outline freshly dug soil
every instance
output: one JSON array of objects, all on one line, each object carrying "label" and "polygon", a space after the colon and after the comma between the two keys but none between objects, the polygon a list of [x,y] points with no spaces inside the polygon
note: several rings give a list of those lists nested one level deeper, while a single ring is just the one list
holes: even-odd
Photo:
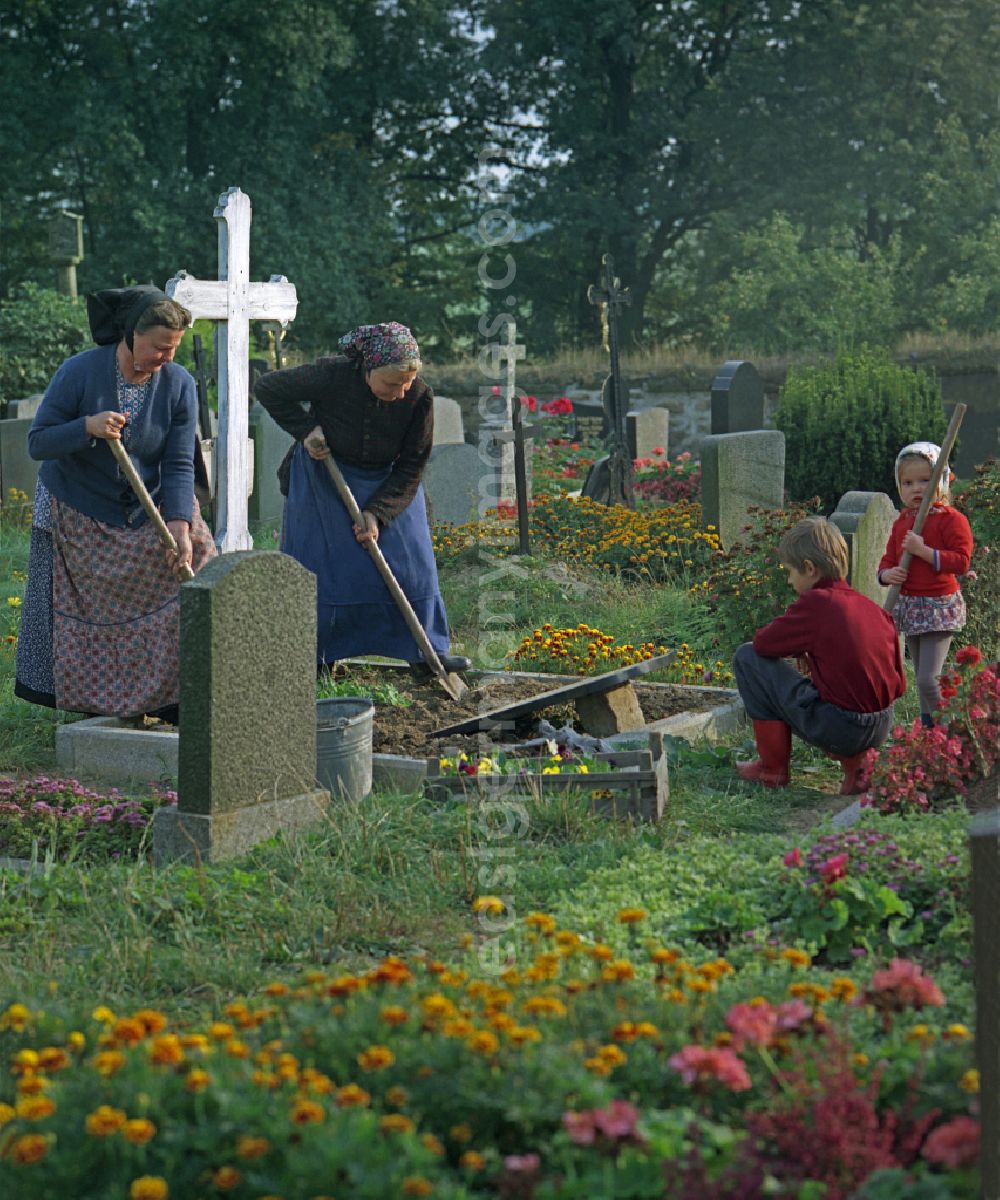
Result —
[{"label": "freshly dug soil", "polygon": [[[473,716],[524,700],[553,689],[566,682],[553,677],[549,679],[467,679],[469,693],[459,702],[454,701],[435,680],[416,685],[407,672],[390,668],[370,671],[350,666],[348,670],[351,681],[390,683],[412,700],[408,707],[376,705],[373,722],[373,751],[419,758],[436,757],[447,749],[466,748],[471,753],[478,749],[480,735],[450,735],[446,738],[431,738],[432,731],[460,722]],[[688,711],[700,711],[717,706],[721,701],[710,693],[700,693],[670,686],[633,683],[645,720],[650,722]],[[549,707],[526,716],[516,729],[514,737],[506,730],[501,739],[508,744],[518,737],[528,738],[536,736],[537,720],[544,718],[557,727],[569,724],[580,730],[575,708],[570,704]]]}]

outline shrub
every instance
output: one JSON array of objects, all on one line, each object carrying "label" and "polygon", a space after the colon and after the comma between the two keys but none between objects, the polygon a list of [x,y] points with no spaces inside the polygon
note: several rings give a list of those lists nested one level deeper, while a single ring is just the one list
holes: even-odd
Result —
[{"label": "shrub", "polygon": [[965,578],[961,584],[967,607],[968,619],[964,630],[955,637],[959,643],[978,646],[987,658],[1000,659],[1000,462],[992,459],[977,467],[974,479],[965,486],[955,498],[955,506],[966,515],[972,528],[975,544],[972,564],[977,578]]},{"label": "shrub", "polygon": [[0,308],[0,343],[4,351],[0,358],[0,416],[5,415],[5,403],[44,390],[56,369],[65,358],[81,351],[89,345],[89,328],[83,303],[31,283],[22,283]]},{"label": "shrub", "polygon": [[941,441],[946,429],[939,386],[935,378],[925,372],[904,368],[866,348],[857,353],[840,353],[832,363],[789,371],[775,415],[775,425],[786,435],[786,487],[791,498],[799,501],[814,495],[820,496],[823,511],[832,512],[843,493],[853,490],[880,491],[895,499],[894,461],[900,449],[911,440]]},{"label": "shrub", "polygon": [[716,632],[714,643],[723,655],[730,656],[739,644],[749,639],[757,629],[781,613],[793,600],[785,573],[778,560],[777,548],[782,535],[799,520],[814,513],[818,502],[815,498],[809,505],[789,505],[786,509],[770,510],[752,506],[748,511],[750,523],[746,528],[746,536],[714,559],[706,576],[691,589],[693,596],[703,599],[712,615]]},{"label": "shrub", "polygon": [[908,729],[898,726],[893,730],[892,739],[873,766],[869,789],[862,803],[876,805],[883,813],[907,810],[924,811],[947,804],[966,792],[968,785],[991,774],[1000,758],[1000,675],[995,664],[984,665],[979,648],[965,645],[955,656],[955,668],[941,676],[942,703],[934,726],[926,729],[918,722]]}]

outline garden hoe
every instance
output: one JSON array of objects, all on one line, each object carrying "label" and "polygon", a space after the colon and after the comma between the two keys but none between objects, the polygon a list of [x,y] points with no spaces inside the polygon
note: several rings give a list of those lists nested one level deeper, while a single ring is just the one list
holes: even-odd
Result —
[{"label": "garden hoe", "polygon": [[[468,687],[458,674],[446,671],[411,605],[400,586],[376,541],[371,538],[363,543],[399,609],[420,649],[425,661],[444,689],[455,701],[460,700],[468,693]],[[365,530],[366,524],[355,498],[331,454],[322,460],[356,528]],[[310,444],[315,450],[321,446],[318,439],[312,439]]]},{"label": "garden hoe", "polygon": [[[120,468],[127,479],[142,507],[156,529],[162,544],[176,554],[178,550],[177,544],[129,457],[120,439],[107,439],[111,450]],[[186,582],[194,578],[194,573],[190,565],[183,564],[180,573],[182,580]]]}]

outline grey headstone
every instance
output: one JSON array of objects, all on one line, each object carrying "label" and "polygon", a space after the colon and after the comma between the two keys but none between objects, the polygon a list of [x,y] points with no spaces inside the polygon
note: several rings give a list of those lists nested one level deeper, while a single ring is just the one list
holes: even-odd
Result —
[{"label": "grey headstone", "polygon": [[982,1197],[1000,1197],[1000,1023],[996,1019],[1000,1003],[1000,944],[996,936],[996,914],[1000,896],[1000,808],[994,807],[975,816],[969,826],[972,873],[973,961],[974,968],[976,1019],[975,1049],[980,1081],[981,1156],[980,1161]]},{"label": "grey headstone", "polygon": [[465,440],[464,425],[461,407],[455,400],[442,396],[434,395],[434,426],[433,445],[463,444]]},{"label": "grey headstone", "polygon": [[889,496],[884,493],[852,491],[843,495],[830,519],[840,530],[848,544],[850,559],[848,581],[853,588],[883,607],[888,590],[877,582],[878,564],[885,550],[890,530],[897,513]]},{"label": "grey headstone", "polygon": [[760,430],[763,426],[764,414],[764,390],[762,381],[756,369],[751,363],[740,360],[731,360],[726,362],[712,381],[711,390],[711,431],[712,435]]},{"label": "grey headstone", "polygon": [[44,393],[37,393],[25,398],[11,400],[7,402],[6,417],[12,419],[33,419],[39,408],[44,397]]},{"label": "grey headstone", "polygon": [[0,504],[6,505],[11,503],[11,489],[24,494],[29,500],[33,500],[40,463],[30,457],[28,451],[28,436],[32,423],[32,418],[0,419]]},{"label": "grey headstone", "polygon": [[493,465],[484,463],[477,447],[464,444],[437,445],[433,447],[422,477],[431,523],[462,524],[479,519],[483,481],[492,484],[495,495],[497,472]]},{"label": "grey headstone", "polygon": [[254,403],[249,413],[249,431],[253,446],[252,491],[249,502],[249,519],[254,522],[280,521],[283,512],[284,498],[280,492],[277,477],[277,470],[294,438],[282,429],[259,403]]},{"label": "grey headstone", "polygon": [[782,508],[784,498],[785,436],[779,431],[760,431],[710,436],[702,440],[700,447],[702,470],[701,490],[703,525],[716,528],[723,547],[728,549],[740,538],[747,523],[747,509],[752,505],[773,509]]},{"label": "grey headstone", "polygon": [[316,705],[315,696],[316,578],[288,556],[275,552],[239,551],[217,557],[181,590],[181,647],[180,742],[178,760],[178,806],[158,810],[154,824],[154,861],[160,863],[179,858],[212,861],[239,855],[272,835],[320,822],[329,801],[329,793],[316,787]]},{"label": "grey headstone", "polygon": [[[657,458],[661,460],[668,457],[670,416],[669,408],[653,406],[648,408],[631,411],[626,414],[626,431],[630,454],[633,459]],[[654,454],[654,449],[660,449],[660,455]]]}]

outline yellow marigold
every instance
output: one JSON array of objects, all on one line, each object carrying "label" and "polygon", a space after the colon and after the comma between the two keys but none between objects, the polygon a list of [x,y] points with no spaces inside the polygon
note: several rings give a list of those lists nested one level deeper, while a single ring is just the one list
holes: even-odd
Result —
[{"label": "yellow marigold", "polygon": [[431,1133],[426,1133],[421,1136],[420,1141],[425,1148],[437,1157],[443,1157],[445,1153],[445,1147],[437,1137]]},{"label": "yellow marigold", "polygon": [[248,1161],[252,1161],[266,1156],[272,1148],[272,1144],[267,1138],[260,1136],[242,1135],[237,1139],[235,1151],[238,1158]]},{"label": "yellow marigold", "polygon": [[650,1022],[644,1021],[636,1024],[636,1032],[639,1037],[655,1038],[659,1036],[659,1031],[656,1025]]},{"label": "yellow marigold", "polygon": [[470,1170],[482,1170],[486,1164],[486,1160],[483,1155],[473,1150],[468,1150],[463,1153],[459,1160],[459,1165],[463,1168]]},{"label": "yellow marigold", "polygon": [[380,1013],[380,1019],[391,1026],[399,1026],[406,1023],[409,1017],[407,1010],[400,1006],[393,1005],[384,1007]]},{"label": "yellow marigold", "polygon": [[24,1004],[14,1003],[7,1008],[0,1019],[0,1027],[9,1027],[18,1032],[22,1031],[30,1019],[30,1011]]},{"label": "yellow marigold", "polygon": [[918,1024],[911,1027],[907,1034],[907,1040],[928,1043],[933,1042],[935,1035],[926,1024]]},{"label": "yellow marigold", "polygon": [[38,1054],[38,1065],[40,1070],[51,1073],[67,1068],[72,1060],[66,1050],[61,1047],[44,1047]]},{"label": "yellow marigold", "polygon": [[469,1037],[465,1044],[473,1052],[488,1057],[496,1053],[499,1047],[499,1040],[494,1033],[488,1030],[481,1030]]},{"label": "yellow marigold", "polygon": [[454,1141],[460,1144],[465,1144],[472,1140],[473,1132],[472,1127],[467,1123],[463,1122],[450,1127],[449,1132],[449,1137]]},{"label": "yellow marigold", "polygon": [[166,1034],[154,1038],[150,1046],[150,1058],[153,1063],[159,1065],[176,1065],[184,1061],[184,1053],[178,1036],[174,1034]]},{"label": "yellow marigold", "polygon": [[668,948],[659,947],[652,950],[650,956],[652,963],[659,965],[669,965],[677,961],[679,954],[675,951]]},{"label": "yellow marigold", "polygon": [[524,1005],[524,1010],[531,1013],[562,1017],[566,1015],[567,1009],[564,1003],[556,997],[547,995],[539,995],[530,998]]},{"label": "yellow marigold", "polygon": [[147,1118],[134,1118],[126,1121],[121,1130],[122,1136],[129,1142],[136,1145],[143,1145],[151,1141],[157,1131],[154,1123]]},{"label": "yellow marigold", "polygon": [[14,1164],[23,1166],[36,1164],[44,1159],[49,1149],[49,1138],[40,1134],[23,1134],[14,1140],[6,1150],[6,1155]]},{"label": "yellow marigold", "polygon": [[433,993],[422,998],[421,1005],[426,1015],[431,1018],[439,1018],[443,1019],[455,1017],[458,1011],[454,1003],[449,999],[439,993]]},{"label": "yellow marigold", "polygon": [[387,1089],[385,1095],[386,1102],[396,1107],[403,1107],[408,1101],[409,1095],[406,1089],[400,1086],[396,1085]]},{"label": "yellow marigold", "polygon": [[263,989],[264,994],[270,996],[283,996],[288,994],[289,988],[287,984],[279,981],[271,981]]},{"label": "yellow marigold", "polygon": [[166,1180],[158,1176],[142,1176],[132,1181],[129,1191],[129,1200],[168,1200],[169,1191]]},{"label": "yellow marigold", "polygon": [[386,1069],[395,1062],[395,1054],[385,1045],[373,1045],[358,1054],[356,1059],[362,1070],[373,1072]]},{"label": "yellow marigold", "polygon": [[168,1022],[166,1016],[158,1010],[152,1009],[142,1009],[133,1014],[133,1019],[141,1023],[148,1034],[155,1034],[165,1028]]},{"label": "yellow marigold", "polygon": [[102,1076],[109,1077],[121,1069],[125,1063],[125,1056],[118,1050],[105,1050],[97,1053],[92,1060],[92,1064],[95,1071]]},{"label": "yellow marigold", "polygon": [[598,1057],[592,1057],[584,1060],[583,1064],[585,1068],[598,1075],[607,1076],[612,1072],[613,1065]]},{"label": "yellow marigold", "polygon": [[862,1068],[869,1064],[870,1060],[868,1055],[859,1052],[852,1055],[852,1060],[855,1066]]},{"label": "yellow marigold", "polygon": [[299,1079],[299,1084],[311,1093],[321,1095],[331,1094],[335,1089],[335,1085],[329,1076],[313,1068],[304,1068],[300,1074]]},{"label": "yellow marigold", "polygon": [[504,901],[500,897],[489,895],[477,897],[473,902],[472,909],[474,913],[486,912],[487,914],[496,915],[503,913],[505,909]]},{"label": "yellow marigold", "polygon": [[506,1035],[511,1042],[516,1045],[523,1045],[529,1042],[538,1042],[542,1040],[542,1034],[540,1030],[533,1026],[522,1026],[514,1025],[506,1030]]},{"label": "yellow marigold", "polygon": [[494,1030],[507,1031],[513,1029],[517,1024],[516,1020],[509,1014],[505,1012],[493,1012],[491,1011],[486,1013],[486,1021]]},{"label": "yellow marigold", "polygon": [[444,1037],[461,1039],[466,1037],[474,1031],[475,1027],[469,1018],[461,1017],[456,1019],[445,1021],[440,1029]]},{"label": "yellow marigold", "polygon": [[524,922],[529,928],[536,929],[539,933],[547,934],[555,931],[557,923],[553,917],[548,914],[536,911],[530,913],[525,917]]},{"label": "yellow marigold", "polygon": [[128,1115],[122,1110],[106,1105],[101,1105],[85,1117],[85,1129],[89,1135],[97,1137],[105,1137],[115,1133],[125,1124]]},{"label": "yellow marigold", "polygon": [[830,984],[830,991],[834,998],[842,1001],[848,1004],[857,994],[858,988],[854,981],[848,977],[838,976],[833,979]]},{"label": "yellow marigold", "polygon": [[13,1120],[17,1115],[14,1107],[4,1102],[0,1102],[0,1130]]},{"label": "yellow marigold", "polygon": [[327,988],[327,994],[333,996],[344,996],[363,989],[366,981],[354,975],[343,975],[332,981]]},{"label": "yellow marigold", "polygon": [[304,1125],[322,1122],[325,1118],[326,1112],[318,1102],[298,1097],[293,1104],[290,1115],[291,1122],[298,1125]]},{"label": "yellow marigold", "polygon": [[637,924],[643,921],[647,916],[646,910],[636,907],[620,909],[616,916],[618,922],[624,924]]},{"label": "yellow marigold", "polygon": [[968,1040],[971,1036],[970,1030],[963,1024],[956,1023],[948,1026],[943,1032],[942,1037],[946,1040],[958,1040],[963,1041]]},{"label": "yellow marigold", "polygon": [[408,1176],[403,1180],[402,1187],[403,1196],[423,1197],[430,1196],[433,1192],[433,1185],[425,1178],[421,1176]]},{"label": "yellow marigold", "polygon": [[233,1037],[235,1030],[231,1024],[224,1022],[213,1022],[210,1026],[208,1032],[209,1037],[217,1041],[225,1041]]},{"label": "yellow marigold", "polygon": [[605,981],[614,982],[621,982],[634,979],[636,974],[634,966],[626,960],[615,960],[602,968],[601,976]]},{"label": "yellow marigold", "polygon": [[49,1080],[44,1076],[32,1073],[24,1075],[17,1083],[16,1089],[18,1096],[35,1096],[43,1093],[50,1084]]},{"label": "yellow marigold", "polygon": [[794,968],[803,968],[811,964],[811,956],[806,952],[797,948],[787,948],[780,951],[780,956]]},{"label": "yellow marigold", "polygon": [[586,948],[586,953],[596,961],[610,961],[614,956],[612,949],[604,943],[597,943]]},{"label": "yellow marigold", "polygon": [[220,1191],[230,1191],[238,1187],[242,1180],[241,1172],[234,1166],[227,1165],[219,1168],[212,1173],[212,1182],[215,1188]]},{"label": "yellow marigold", "polygon": [[561,930],[555,933],[555,939],[558,944],[565,949],[574,949],[580,946],[582,942],[580,935],[574,931],[566,930]]},{"label": "yellow marigold", "polygon": [[72,1051],[79,1053],[86,1047],[86,1039],[84,1034],[79,1031],[71,1031],[67,1036],[67,1044]]},{"label": "yellow marigold", "polygon": [[387,1133],[406,1133],[413,1132],[415,1125],[414,1121],[402,1113],[393,1113],[382,1116],[378,1123],[380,1131]]},{"label": "yellow marigold", "polygon": [[22,1119],[32,1121],[44,1120],[56,1111],[56,1105],[50,1097],[42,1095],[30,1095],[23,1097],[17,1101],[16,1108],[17,1116]]},{"label": "yellow marigold", "polygon": [[357,1107],[366,1107],[370,1102],[371,1098],[369,1093],[354,1083],[350,1083],[338,1089],[336,1096],[336,1103],[340,1108]]},{"label": "yellow marigold", "polygon": [[635,1023],[631,1021],[622,1021],[617,1024],[612,1031],[611,1036],[617,1041],[629,1042],[635,1040],[638,1036]]},{"label": "yellow marigold", "polygon": [[96,1022],[102,1024],[111,1024],[116,1020],[114,1012],[108,1006],[100,1005],[95,1008],[91,1014],[91,1018]]},{"label": "yellow marigold", "polygon": [[199,1068],[193,1068],[186,1075],[184,1084],[185,1090],[193,1094],[196,1094],[205,1090],[211,1085],[211,1077],[207,1071]]},{"label": "yellow marigold", "polygon": [[978,1070],[974,1069],[968,1069],[961,1077],[959,1081],[959,1087],[963,1090],[971,1094],[978,1094],[980,1090],[980,1075]]},{"label": "yellow marigold", "polygon": [[372,982],[380,982],[398,984],[410,982],[413,978],[413,974],[408,965],[398,956],[388,956],[369,973],[366,978]]},{"label": "yellow marigold", "polygon": [[18,1051],[13,1057],[12,1062],[13,1070],[15,1074],[26,1071],[33,1071],[37,1069],[39,1065],[39,1054],[33,1049],[25,1048]]},{"label": "yellow marigold", "polygon": [[664,993],[664,999],[672,1003],[679,1004],[683,1004],[687,1002],[687,997],[683,990],[679,988],[674,988]]},{"label": "yellow marigold", "polygon": [[146,1035],[146,1027],[141,1021],[131,1017],[124,1017],[114,1022],[111,1032],[116,1041],[131,1045],[136,1044],[144,1039]]}]

